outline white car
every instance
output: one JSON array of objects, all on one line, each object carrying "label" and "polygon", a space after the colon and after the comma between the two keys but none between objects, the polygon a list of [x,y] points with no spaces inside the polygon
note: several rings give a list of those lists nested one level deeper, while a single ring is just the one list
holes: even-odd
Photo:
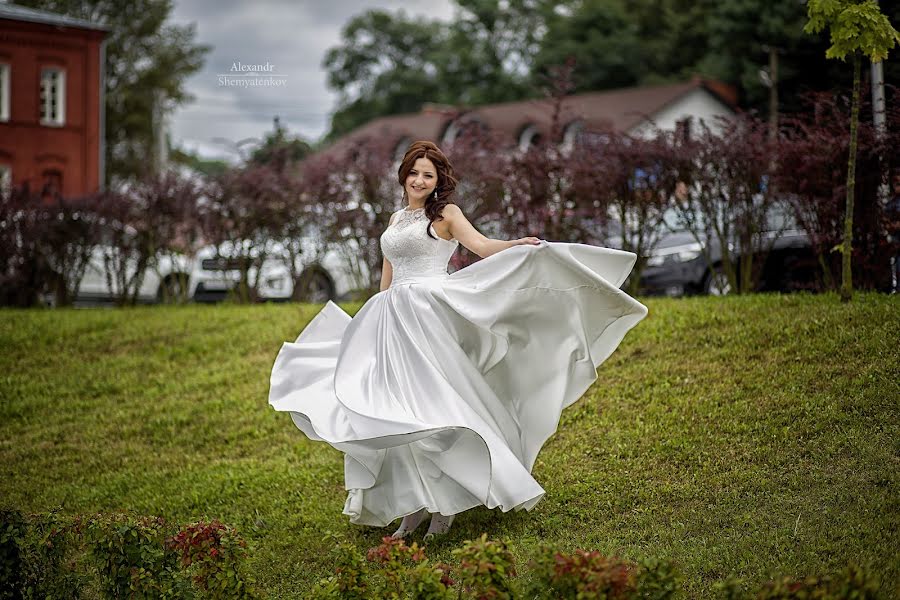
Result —
[{"label": "white car", "polygon": [[[229,258],[228,244],[222,244],[218,255],[214,245],[203,246],[193,257],[179,255],[162,257],[155,266],[147,269],[137,296],[138,303],[156,303],[178,291],[187,274],[188,298],[198,302],[213,302],[223,300],[239,281],[238,258]],[[305,301],[318,303],[348,299],[367,280],[368,274],[364,267],[353,274],[347,257],[350,253],[331,250],[315,261],[306,257],[313,256],[313,240],[304,240],[300,247],[305,250],[298,257],[296,266],[306,284]],[[119,284],[114,280],[112,291],[107,283],[103,257],[110,247],[98,246],[94,250],[91,260],[80,283],[74,302],[75,306],[105,304],[113,301]],[[263,264],[258,292],[261,301],[288,301],[292,298],[294,285],[287,265],[278,256],[281,250],[279,244],[271,244],[269,256]],[[249,272],[250,281],[255,281],[256,267],[250,267]],[[52,298],[48,298],[46,303],[53,304]],[[134,272],[133,267],[128,270],[129,275]]]},{"label": "white car", "polygon": [[[317,259],[306,258],[314,255],[311,242],[303,245],[305,250],[297,258],[296,270],[301,273],[301,280],[306,282],[305,301],[324,304],[327,300],[338,301],[348,299],[354,291],[363,287],[368,275],[364,268],[357,275],[350,270],[347,254],[332,249]],[[203,247],[198,254],[190,274],[189,296],[197,302],[223,300],[229,291],[238,284],[240,276],[239,259],[223,257],[228,255],[227,246],[221,249],[222,256],[217,257],[214,246]],[[289,301],[293,297],[294,285],[288,266],[282,258],[270,258],[281,254],[281,246],[277,243],[272,245],[268,259],[263,263],[258,292],[260,299],[268,301]],[[248,271],[250,282],[255,281],[257,267],[251,267]]]}]

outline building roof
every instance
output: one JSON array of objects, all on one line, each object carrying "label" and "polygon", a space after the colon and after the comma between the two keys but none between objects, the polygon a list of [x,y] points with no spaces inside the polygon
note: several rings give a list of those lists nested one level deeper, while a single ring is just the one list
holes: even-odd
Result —
[{"label": "building roof", "polygon": [[[537,99],[492,104],[468,108],[426,104],[421,112],[379,117],[337,139],[325,152],[329,154],[340,153],[364,138],[389,139],[396,143],[423,139],[441,143],[451,123],[480,122],[513,144],[517,143],[519,135],[526,127],[532,127],[536,133],[549,137],[552,128],[554,107],[552,99]],[[560,123],[563,127],[577,121],[587,129],[628,131],[645,122],[663,109],[695,90],[705,90],[729,108],[734,109],[737,105],[737,93],[731,86],[717,81],[696,77],[689,81],[680,83],[633,87],[577,94],[566,97],[562,102]]]},{"label": "building roof", "polygon": [[31,22],[63,27],[69,27],[105,31],[110,31],[109,27],[85,20],[47,11],[38,10],[0,1],[0,19]]}]

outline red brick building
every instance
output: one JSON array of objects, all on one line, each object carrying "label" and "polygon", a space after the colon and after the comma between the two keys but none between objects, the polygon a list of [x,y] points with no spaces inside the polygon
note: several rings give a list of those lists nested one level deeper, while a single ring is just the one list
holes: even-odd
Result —
[{"label": "red brick building", "polygon": [[53,13],[31,9],[0,1],[0,184],[7,186],[28,183],[32,191],[41,192],[57,189],[67,196],[91,193],[103,187],[104,177],[104,39],[109,29],[89,22]]}]

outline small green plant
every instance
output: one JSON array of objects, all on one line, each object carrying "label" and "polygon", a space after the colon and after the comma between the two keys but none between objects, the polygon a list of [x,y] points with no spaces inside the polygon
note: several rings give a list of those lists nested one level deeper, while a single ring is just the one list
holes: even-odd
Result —
[{"label": "small green plant", "polygon": [[182,565],[191,574],[195,587],[204,594],[219,599],[242,599],[255,597],[249,587],[255,581],[240,568],[247,553],[247,543],[237,533],[235,529],[216,520],[209,522],[198,522],[187,526],[167,541],[167,546],[177,552]]},{"label": "small green plant", "polygon": [[460,559],[459,581],[467,592],[472,592],[478,600],[512,600],[518,597],[512,579],[517,575],[512,554],[509,549],[509,540],[500,541],[488,540],[486,532],[477,541],[466,540],[463,547],[452,551],[452,554]]},{"label": "small green plant", "polygon": [[407,546],[404,540],[384,537],[381,544],[368,550],[364,559],[355,546],[332,535],[325,538],[335,543],[332,553],[335,559],[335,574],[319,581],[312,593],[312,599],[330,599],[357,600],[372,598],[410,598],[414,600],[449,600],[455,596],[450,588],[454,583],[450,576],[450,566],[445,563],[430,564],[423,549],[417,543]]},{"label": "small green plant", "polygon": [[644,558],[638,561],[639,567],[637,589],[637,598],[644,600],[667,600],[678,598],[682,595],[683,576],[672,561],[650,558]]},{"label": "small green plant", "polygon": [[542,598],[567,598],[583,600],[624,600],[636,597],[638,568],[636,564],[613,557],[607,557],[596,551],[577,550],[572,554],[566,554],[549,545],[540,547],[539,554],[530,563],[534,573],[534,579],[529,593]]},{"label": "small green plant", "polygon": [[341,539],[330,533],[324,540],[335,543],[330,553],[334,560],[334,575],[320,580],[312,590],[311,597],[316,600],[334,599],[355,600],[364,600],[369,597],[368,592],[369,588],[366,582],[366,562],[354,545]]},{"label": "small green plant", "polygon": [[649,558],[634,562],[616,557],[608,557],[597,551],[576,550],[571,554],[564,553],[551,544],[541,546],[536,557],[529,561],[533,576],[526,592],[530,598],[552,599],[605,600],[670,600],[678,597],[681,592],[681,579],[672,562]]},{"label": "small green plant", "polygon": [[80,523],[78,519],[64,518],[56,511],[41,515],[24,515],[16,510],[2,510],[0,514],[0,598],[79,598],[88,577],[76,567],[80,552]]},{"label": "small green plant", "polygon": [[5,600],[19,597],[18,590],[22,589],[23,577],[23,564],[21,544],[25,535],[26,525],[24,518],[19,511],[5,509],[0,511],[0,600]]},{"label": "small green plant", "polygon": [[88,521],[88,529],[92,555],[99,571],[102,593],[111,598],[182,598],[191,596],[189,587],[180,572],[175,554],[167,551],[165,544],[167,536],[167,524],[164,519],[157,517],[135,516],[124,512],[105,515],[97,515]]}]

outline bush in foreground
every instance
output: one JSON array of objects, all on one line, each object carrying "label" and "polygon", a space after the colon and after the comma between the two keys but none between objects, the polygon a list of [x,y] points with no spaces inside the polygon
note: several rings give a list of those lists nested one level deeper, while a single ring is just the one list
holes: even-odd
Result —
[{"label": "bush in foreground", "polygon": [[[56,512],[26,516],[15,510],[0,511],[0,600],[7,598],[194,598],[241,599],[257,597],[245,567],[249,548],[233,527],[216,521],[201,521],[177,528],[160,518],[120,513],[65,517]],[[403,598],[413,600],[447,600],[458,598],[485,600],[674,600],[684,597],[683,579],[674,562],[649,558],[633,561],[579,548],[570,554],[546,543],[527,564],[529,577],[521,582],[509,540],[488,540],[486,533],[451,552],[458,564],[429,561],[422,546],[384,536],[381,544],[364,551],[332,534],[333,575],[320,580],[308,595],[315,599],[362,600],[372,598]],[[838,574],[801,578],[781,577],[751,589],[743,579],[731,577],[713,586],[720,600],[879,600],[879,583],[863,568],[851,563]]]},{"label": "bush in foreground", "polygon": [[216,521],[193,523],[178,529],[161,518],[119,513],[64,517],[55,512],[26,516],[15,510],[0,511],[0,598],[79,598],[86,595],[107,598],[156,599],[210,598],[223,599],[243,599],[256,597],[249,587],[253,583],[244,566],[247,544],[233,528]]}]

